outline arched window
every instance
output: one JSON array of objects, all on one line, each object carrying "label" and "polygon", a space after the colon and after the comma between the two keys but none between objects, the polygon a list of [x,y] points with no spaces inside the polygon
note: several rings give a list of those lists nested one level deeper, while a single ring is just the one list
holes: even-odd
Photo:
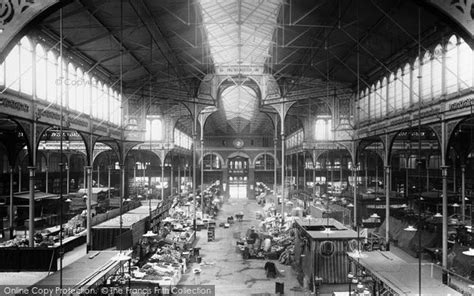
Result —
[{"label": "arched window", "polygon": [[432,66],[431,60],[431,56],[429,51],[426,51],[423,57],[422,64],[421,76],[422,84],[422,91],[421,93],[422,97],[423,102],[432,98],[431,87],[432,80],[431,75],[431,64]]},{"label": "arched window", "polygon": [[210,170],[217,169],[221,169],[221,162],[218,156],[214,154],[209,154],[204,157],[204,169]]},{"label": "arched window", "polygon": [[46,94],[47,92],[46,98],[49,102],[56,103],[57,101],[57,90],[56,90],[61,83],[63,83],[64,82],[59,79],[57,79],[57,71],[58,73],[57,66],[57,59],[53,51],[49,51],[47,55],[47,66],[46,75],[47,85]]},{"label": "arched window", "polygon": [[368,113],[367,104],[368,100],[365,89],[360,94],[360,96],[358,104],[358,117],[360,121],[364,121],[367,120],[367,111]]},{"label": "arched window", "polygon": [[83,96],[84,94],[82,102],[83,108],[85,114],[91,114],[91,85],[92,83],[89,75],[86,71],[83,76],[84,83]]},{"label": "arched window", "polygon": [[77,82],[76,71],[75,66],[71,63],[68,64],[67,79],[65,85],[67,87],[68,99],[69,108],[73,110],[77,110],[78,108],[78,101],[76,95],[76,88]]},{"label": "arched window", "polygon": [[103,120],[105,120],[107,116],[106,113],[107,113],[108,99],[108,91],[106,84],[104,83],[105,84],[101,84],[100,90],[99,95],[100,93],[99,102],[99,118]]},{"label": "arched window", "polygon": [[106,108],[107,101],[105,96],[104,93],[104,86],[100,81],[97,86],[97,110],[98,108],[96,117],[100,119],[103,119]]},{"label": "arched window", "polygon": [[[332,123],[331,116],[329,115],[325,115],[321,116],[318,116],[318,119],[316,119],[315,126],[315,140],[318,141],[323,141],[332,139],[333,135],[332,130]],[[303,136],[303,132],[301,129],[301,136]],[[301,141],[302,143],[302,138]]]},{"label": "arched window", "polygon": [[26,36],[21,39],[20,44],[20,91],[25,94],[29,95],[33,95],[33,48],[30,40]]},{"label": "arched window", "polygon": [[146,137],[145,141],[158,141],[162,140],[162,120],[159,118],[155,118],[151,117],[146,119]]},{"label": "arched window", "polygon": [[380,93],[381,85],[380,81],[377,81],[374,91],[375,110],[373,118],[380,118],[381,116],[381,109],[382,103],[381,101],[383,100]]},{"label": "arched window", "polygon": [[60,55],[57,60],[57,71],[58,77],[57,75],[57,80],[59,83],[59,85],[57,85],[57,100],[58,104],[63,104],[61,105],[66,106],[67,83],[67,65],[65,60]]},{"label": "arched window", "polygon": [[402,88],[402,99],[403,97],[402,105],[404,109],[409,108],[410,104],[410,87],[411,81],[410,83],[411,77],[411,68],[410,64],[407,63],[403,69],[402,78],[402,84],[401,82]]},{"label": "arched window", "polygon": [[111,120],[112,123],[119,124],[120,122],[120,117],[118,116],[120,113],[121,108],[118,100],[118,93],[115,91],[113,91],[113,94],[111,100],[110,112]]},{"label": "arched window", "polygon": [[12,48],[10,52],[7,56],[5,60],[6,70],[7,75],[6,76],[6,88],[14,90],[19,91],[20,87],[20,45],[18,44]]},{"label": "arched window", "polygon": [[460,87],[462,89],[469,88],[473,86],[473,67],[474,69],[473,60],[473,51],[465,41],[461,39],[459,46],[459,60],[461,61],[459,69]]},{"label": "arched window", "polygon": [[104,116],[104,119],[110,122],[112,121],[111,108],[114,98],[113,97],[113,89],[107,85],[105,90],[107,98],[107,103]]},{"label": "arched window", "polygon": [[394,73],[391,73],[389,77],[388,83],[387,88],[388,86],[388,94],[387,101],[389,113],[391,113],[397,109],[398,105],[398,103],[395,96],[395,86],[396,88],[395,81],[395,77]]},{"label": "arched window", "polygon": [[458,67],[458,57],[457,38],[453,35],[449,40],[448,44],[446,46],[446,92],[449,94],[458,91],[458,80],[459,74],[457,73]]},{"label": "arched window", "polygon": [[404,108],[403,85],[403,72],[401,68],[399,68],[396,73],[395,86],[395,93],[396,109],[399,110],[403,109]]},{"label": "arched window", "polygon": [[91,97],[92,113],[92,117],[97,118],[98,118],[99,108],[98,109],[99,99],[99,83],[96,78],[93,77],[91,80],[91,86],[92,90]]},{"label": "arched window", "polygon": [[369,91],[368,98],[369,96],[369,119],[371,120],[375,118],[376,118],[376,100],[374,99],[375,95],[375,87],[376,86],[372,85]]},{"label": "arched window", "polygon": [[46,100],[47,90],[48,87],[47,82],[47,56],[44,50],[42,45],[37,44],[35,52],[36,56],[36,76],[35,74],[36,80],[36,94],[37,98],[41,99]]},{"label": "arched window", "polygon": [[[116,124],[119,125],[121,124],[121,120],[123,115],[122,114],[122,99],[123,99],[121,94],[118,94],[117,104],[116,111],[117,109],[116,116]],[[191,141],[190,138],[189,140]]]},{"label": "arched window", "polygon": [[76,71],[76,82],[77,80],[76,87],[76,97],[77,101],[76,110],[81,113],[84,113],[84,82],[83,72],[82,70],[79,66]]},{"label": "arched window", "polygon": [[432,97],[433,99],[440,96],[442,93],[442,65],[443,53],[443,49],[441,45],[438,45],[434,50],[433,54],[432,65]]},{"label": "arched window", "polygon": [[362,110],[359,110],[359,111],[363,116],[364,120],[369,120],[369,99],[368,95],[369,93],[369,89],[367,88],[364,92],[364,97],[363,106]]},{"label": "arched window", "polygon": [[261,154],[255,161],[255,169],[258,170],[273,170],[275,167],[275,160],[274,160],[272,155],[266,154]]},{"label": "arched window", "polygon": [[191,137],[186,134],[178,129],[176,127],[174,130],[174,144],[177,146],[187,149],[191,149],[192,147],[192,142]]},{"label": "arched window", "polygon": [[409,104],[415,104],[421,101],[420,86],[420,76],[419,78],[420,72],[420,61],[419,57],[417,57],[414,62],[413,67],[411,70],[412,80],[412,93],[411,91],[412,96],[412,100]]},{"label": "arched window", "polygon": [[108,85],[104,84],[103,90],[103,94],[104,98],[107,98],[104,101],[103,111],[102,115],[102,119],[105,120],[110,121],[109,114],[110,114],[109,109],[109,107],[111,103],[112,98],[111,98]]},{"label": "arched window", "polygon": [[389,106],[388,102],[387,93],[387,79],[385,76],[382,80],[379,91],[380,100],[381,104],[380,108],[380,117],[382,117],[386,115],[387,113],[387,107]]}]

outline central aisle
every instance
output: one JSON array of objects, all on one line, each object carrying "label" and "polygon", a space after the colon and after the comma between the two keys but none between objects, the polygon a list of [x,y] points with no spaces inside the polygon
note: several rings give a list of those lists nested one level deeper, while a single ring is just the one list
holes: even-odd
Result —
[{"label": "central aisle", "polygon": [[[193,263],[181,280],[179,285],[215,285],[217,295],[235,296],[250,295],[275,295],[275,282],[283,282],[285,295],[310,295],[302,292],[296,279],[296,275],[290,266],[280,264],[277,260],[272,260],[282,275],[274,279],[267,279],[264,268],[266,260],[256,259],[244,260],[236,244],[241,233],[245,234],[248,228],[254,224],[257,228],[260,221],[256,220],[255,212],[263,209],[254,200],[242,199],[229,199],[223,206],[217,218],[215,237],[215,241],[207,242],[207,229],[200,230],[197,235],[196,247],[199,247],[202,260],[201,264]],[[233,224],[228,228],[218,227],[219,223],[227,221],[227,217],[234,215],[240,211],[244,212],[244,220]],[[197,267],[203,271],[199,274],[193,274],[192,269]],[[300,291],[291,291],[292,287]]]}]

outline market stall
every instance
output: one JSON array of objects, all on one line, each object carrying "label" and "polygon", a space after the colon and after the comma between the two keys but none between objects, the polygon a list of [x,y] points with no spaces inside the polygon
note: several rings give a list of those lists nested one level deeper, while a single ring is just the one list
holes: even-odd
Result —
[{"label": "market stall", "polygon": [[[245,233],[241,233],[240,240],[237,241],[237,245],[242,254],[243,259],[268,259],[279,260],[283,264],[291,264],[293,256],[293,244],[292,229],[290,228],[281,227],[282,219],[278,219],[277,217],[269,217],[260,223],[259,227],[251,226]],[[287,223],[292,223],[293,218],[287,216]]]},{"label": "market stall", "polygon": [[[35,190],[34,197],[35,202],[34,227],[37,228],[41,228],[53,226],[59,224],[59,202],[58,204],[59,195],[36,191]],[[28,227],[29,223],[29,206],[30,192],[19,192],[14,194],[13,206],[16,213],[15,219],[18,226],[23,226]],[[62,204],[64,210],[67,211],[67,204]]]},{"label": "market stall", "polygon": [[[64,267],[60,275],[59,271],[53,273],[31,286],[27,287],[19,294],[26,295],[37,295],[39,288],[43,290],[49,286],[48,295],[52,296],[70,294],[74,294],[79,295],[79,293],[64,292],[73,289],[76,291],[98,291],[105,285],[107,280],[118,271],[122,269],[128,263],[125,261],[114,260],[120,252],[117,251],[101,251],[97,252],[91,252],[68,265]],[[58,288],[61,281],[63,290]]]},{"label": "market stall", "polygon": [[139,240],[145,231],[146,222],[150,214],[150,207],[147,205],[142,205],[123,214],[103,222],[92,227],[92,250],[102,250],[116,246],[119,249],[126,249],[138,243]]},{"label": "market stall", "polygon": [[354,253],[348,253],[348,257],[350,261],[354,266],[353,270],[359,271],[355,275],[368,290],[373,291],[378,295],[418,295],[419,281],[421,279],[423,295],[463,295],[442,283],[442,269],[432,264],[426,264],[408,263],[389,251],[382,252],[380,251],[372,251],[369,256],[354,256]]},{"label": "market stall", "polygon": [[57,270],[60,246],[63,252],[67,252],[86,242],[86,233],[82,219],[79,215],[74,217],[63,225],[62,239],[60,243],[60,227],[56,226],[39,230],[34,234],[34,247],[29,247],[28,237],[17,234],[15,238],[4,242],[0,243],[0,271],[52,271]]},{"label": "market stall", "polygon": [[168,241],[157,241],[151,244],[158,244],[160,246],[153,248],[154,252],[144,261],[140,264],[137,262],[131,266],[130,270],[131,272],[131,281],[132,285],[157,284],[162,287],[170,286],[178,284],[178,283],[181,278],[182,274],[186,268],[186,259],[179,250],[177,250],[175,245]]},{"label": "market stall", "polygon": [[[110,205],[110,201],[108,197],[109,193],[109,191],[114,191],[114,188],[104,187],[92,187],[92,197],[91,201],[97,203],[98,207],[107,208],[113,205]],[[77,195],[83,197],[88,195],[88,188],[80,188],[76,194]]]},{"label": "market stall", "polygon": [[172,286],[179,284],[182,274],[187,270],[187,265],[190,260],[200,260],[199,254],[193,246],[195,239],[195,233],[193,229],[189,217],[182,208],[178,205],[170,209],[170,216],[162,220],[158,233],[153,233],[151,230],[144,234],[137,249],[138,249],[137,259],[132,261],[132,265],[130,269],[131,281],[132,288],[140,288],[152,286],[159,287],[163,293],[163,295],[167,295],[166,291]]},{"label": "market stall", "polygon": [[295,258],[297,258],[297,265],[301,269],[303,276],[311,280],[316,277],[321,279],[321,283],[332,284],[347,283],[347,275],[349,271],[349,266],[346,252],[355,250],[358,245],[357,241],[358,237],[356,232],[346,227],[341,223],[334,219],[330,218],[309,218],[297,219],[295,225],[296,229],[295,246]]}]

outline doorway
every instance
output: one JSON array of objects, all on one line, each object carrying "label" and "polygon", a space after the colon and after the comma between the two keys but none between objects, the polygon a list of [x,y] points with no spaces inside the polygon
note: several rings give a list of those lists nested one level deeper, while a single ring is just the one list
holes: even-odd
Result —
[{"label": "doorway", "polygon": [[247,181],[245,180],[231,180],[234,178],[230,177],[229,180],[229,197],[232,198],[237,198],[241,199],[243,198],[247,198]]},{"label": "doorway", "polygon": [[240,156],[229,159],[228,173],[229,177],[229,198],[236,198],[240,199],[247,198],[248,169],[248,158],[243,157]]}]

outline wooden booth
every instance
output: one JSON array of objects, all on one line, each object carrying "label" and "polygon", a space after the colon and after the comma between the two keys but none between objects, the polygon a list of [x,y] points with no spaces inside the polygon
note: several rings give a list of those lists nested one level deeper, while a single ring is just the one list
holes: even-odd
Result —
[{"label": "wooden booth", "polygon": [[348,228],[336,220],[331,218],[303,218],[295,221],[296,225],[295,254],[296,262],[304,273],[304,277],[308,280],[311,285],[323,284],[333,284],[348,283],[349,264],[347,254],[349,252],[357,250],[358,242],[357,232]]},{"label": "wooden booth", "polygon": [[[35,203],[35,207],[34,228],[40,228],[54,226],[59,224],[59,215],[60,209],[59,196],[60,195],[35,191],[34,195]],[[22,225],[26,228],[28,228],[29,222],[29,206],[30,192],[19,192],[14,194],[14,211],[16,207],[17,214],[15,218],[17,223],[17,227]],[[63,203],[63,213],[67,213],[67,204]]]},{"label": "wooden booth", "polygon": [[136,244],[145,232],[146,223],[150,216],[150,207],[147,205],[143,205],[127,212],[108,220],[96,225],[92,227],[92,250],[102,250],[114,247],[118,249],[126,249],[131,247]]},{"label": "wooden booth", "polygon": [[[110,193],[111,197],[115,196],[114,189],[115,188],[101,187],[92,187],[92,203],[96,203],[98,207],[105,208],[112,206],[110,203],[110,199],[108,197]],[[87,196],[88,192],[88,188],[80,188],[76,194],[77,195],[83,197],[83,196]],[[119,204],[115,206],[119,208]],[[85,205],[85,201],[84,199],[84,203]]]}]

